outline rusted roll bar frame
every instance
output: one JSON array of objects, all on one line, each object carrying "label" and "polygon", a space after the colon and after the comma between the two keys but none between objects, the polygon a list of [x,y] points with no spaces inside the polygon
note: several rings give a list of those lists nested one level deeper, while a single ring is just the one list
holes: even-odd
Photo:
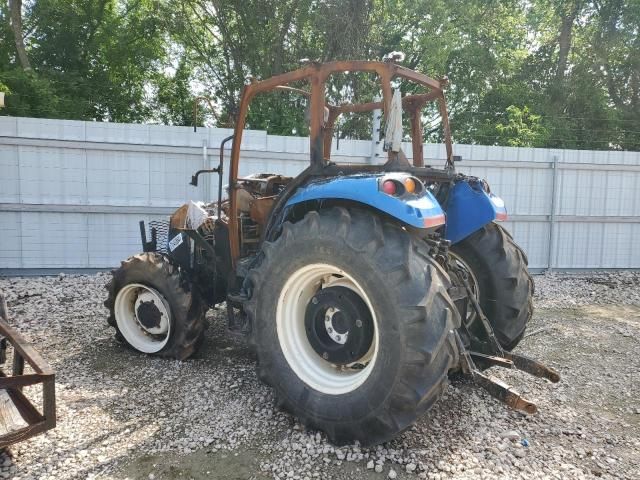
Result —
[{"label": "rusted roll bar frame", "polygon": [[[337,165],[330,162],[332,132],[336,119],[343,113],[360,113],[382,108],[386,119],[392,95],[391,81],[395,78],[403,79],[425,87],[428,92],[405,96],[402,104],[411,116],[413,155],[413,168],[394,166],[394,170],[411,170],[421,177],[443,180],[453,178],[453,150],[444,90],[447,79],[437,80],[390,62],[354,61],[337,61],[322,64],[311,63],[303,68],[261,81],[253,81],[244,87],[241,98],[235,127],[229,172],[230,203],[228,224],[231,256],[234,266],[240,254],[238,231],[236,183],[238,179],[241,143],[250,103],[257,94],[275,90],[286,90],[300,93],[310,98],[310,166],[288,186],[287,191],[293,191],[310,177],[333,175],[336,171],[345,172],[371,171],[373,166],[355,165]],[[378,75],[383,95],[383,101],[335,106],[327,104],[325,97],[325,84],[330,75],[341,72],[370,72]],[[422,136],[421,111],[428,101],[437,101],[442,121],[447,156],[445,170],[424,167],[422,151]],[[310,92],[289,85],[303,80],[310,84]],[[276,213],[288,197],[286,190],[273,208]],[[377,165],[375,171],[384,171],[384,166]],[[330,111],[325,124],[325,108]]]}]

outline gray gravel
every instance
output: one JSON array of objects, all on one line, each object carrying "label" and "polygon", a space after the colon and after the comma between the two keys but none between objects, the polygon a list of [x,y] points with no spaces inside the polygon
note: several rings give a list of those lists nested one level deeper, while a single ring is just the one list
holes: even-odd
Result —
[{"label": "gray gravel", "polygon": [[290,416],[274,408],[272,393],[255,378],[255,359],[242,342],[225,333],[223,309],[210,311],[211,323],[202,351],[193,359],[183,363],[157,359],[132,352],[115,341],[106,323],[106,312],[102,305],[106,275],[0,279],[15,325],[26,334],[57,371],[58,425],[55,430],[14,447],[0,458],[0,478],[43,479],[82,478],[147,479],[210,478],[302,479],[383,478],[639,478],[640,464],[640,274],[631,273],[572,276],[562,275],[536,276],[536,315],[519,350],[548,363],[564,375],[558,385],[510,371],[493,371],[539,405],[539,412],[531,417],[507,409],[470,383],[456,380],[435,408],[395,441],[370,449],[355,445],[339,448],[330,445],[322,433],[307,431]]}]

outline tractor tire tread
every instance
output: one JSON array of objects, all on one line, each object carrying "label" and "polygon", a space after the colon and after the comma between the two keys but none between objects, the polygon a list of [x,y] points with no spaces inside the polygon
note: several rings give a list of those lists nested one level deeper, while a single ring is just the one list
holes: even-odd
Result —
[{"label": "tractor tire tread", "polygon": [[[495,333],[502,346],[509,351],[516,347],[523,337],[527,326],[533,314],[532,296],[535,288],[533,279],[528,271],[528,259],[524,252],[515,242],[512,236],[501,226],[495,223],[490,223],[460,242],[452,246],[452,251],[462,257],[474,272],[480,284],[480,304],[492,325]],[[483,286],[489,291],[485,296],[482,292]]]},{"label": "tractor tire tread", "polygon": [[172,359],[184,360],[193,355],[204,339],[206,304],[201,298],[199,292],[195,291],[189,280],[180,267],[174,264],[165,256],[158,253],[141,253],[128,258],[122,262],[120,268],[111,271],[112,277],[105,287],[109,293],[103,305],[110,311],[106,322],[116,330],[115,338],[119,341],[128,345],[118,328],[114,310],[116,297],[120,289],[128,283],[142,283],[162,291],[171,307],[171,312],[174,317],[174,330],[169,341],[165,347],[154,355]]},{"label": "tractor tire tread", "polygon": [[[430,256],[420,240],[409,235],[399,226],[366,211],[335,207],[331,209],[310,212],[297,223],[284,223],[281,237],[271,242],[265,242],[264,255],[249,277],[251,281],[248,289],[252,293],[243,308],[251,321],[258,360],[258,377],[276,390],[277,403],[284,409],[295,414],[304,425],[324,431],[335,444],[342,444],[358,440],[364,445],[376,444],[389,440],[412,425],[420,415],[429,409],[442,394],[448,382],[448,372],[458,364],[458,351],[452,331],[460,326],[459,315],[447,292],[450,285],[448,276]],[[259,286],[264,284],[277,267],[277,251],[290,248],[295,237],[304,239],[311,235],[331,237],[339,240],[345,249],[354,253],[365,252],[389,278],[388,285],[397,295],[398,329],[406,340],[399,372],[394,385],[385,400],[361,417],[350,421],[339,421],[328,420],[305,410],[286,394],[286,387],[279,382],[279,367],[272,352],[280,347],[264,341],[264,336],[258,333],[267,319],[261,317]],[[416,264],[423,265],[424,279],[411,276],[411,265]],[[429,289],[416,299],[402,292],[418,292],[426,284]],[[415,341],[418,331],[422,336],[422,342]]]}]

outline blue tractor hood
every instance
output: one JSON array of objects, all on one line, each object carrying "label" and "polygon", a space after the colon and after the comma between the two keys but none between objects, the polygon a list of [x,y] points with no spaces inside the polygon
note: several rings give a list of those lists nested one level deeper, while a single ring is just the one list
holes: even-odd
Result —
[{"label": "blue tractor hood", "polygon": [[389,179],[401,182],[409,175],[402,173],[390,173],[386,174],[366,175],[352,175],[321,180],[310,183],[300,188],[287,202],[287,207],[309,201],[336,199],[353,201],[374,208],[391,216],[406,224],[422,229],[438,227],[445,223],[444,211],[430,191],[424,188],[416,194],[406,194],[397,196],[384,193],[381,189],[381,183]]},{"label": "blue tractor hood", "polygon": [[476,179],[467,178],[456,183],[449,194],[446,204],[446,214],[447,218],[445,232],[445,238],[455,244],[494,220],[503,221],[507,219],[507,212],[502,199],[485,190],[484,183]]}]

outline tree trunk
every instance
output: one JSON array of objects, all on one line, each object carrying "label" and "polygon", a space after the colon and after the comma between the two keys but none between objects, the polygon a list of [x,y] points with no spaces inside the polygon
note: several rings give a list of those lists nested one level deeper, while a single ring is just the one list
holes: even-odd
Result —
[{"label": "tree trunk", "polygon": [[294,13],[298,10],[299,1],[295,0],[292,4],[287,6],[287,10],[284,16],[282,24],[278,36],[274,39],[273,50],[275,52],[272,75],[283,73],[283,69],[286,46],[284,45],[292,23]]},{"label": "tree trunk", "polygon": [[22,0],[9,0],[10,15],[12,31],[14,35],[16,48],[19,61],[22,67],[26,71],[32,69],[27,55],[23,37],[22,26]]},{"label": "tree trunk", "polygon": [[[640,105],[640,59],[635,55],[631,63],[632,67],[632,71],[631,75],[630,84],[632,94],[631,95],[631,101],[632,111],[638,113]],[[640,35],[637,35],[634,44],[634,50],[637,52],[640,47]],[[640,114],[636,118],[640,119]]]},{"label": "tree trunk", "polygon": [[614,70],[610,62],[610,57],[611,53],[610,46],[618,35],[618,24],[622,15],[623,0],[610,1],[598,6],[598,14],[601,20],[600,32],[595,43],[600,61],[601,68],[599,70],[605,81],[610,99],[616,108],[621,110],[625,109],[624,101],[618,90],[618,86],[613,75]]},{"label": "tree trunk", "polygon": [[573,28],[573,24],[576,18],[579,7],[577,2],[567,15],[563,15],[562,20],[560,33],[558,41],[559,45],[559,54],[556,73],[556,80],[560,82],[564,79],[568,61],[569,52],[571,48]]}]

